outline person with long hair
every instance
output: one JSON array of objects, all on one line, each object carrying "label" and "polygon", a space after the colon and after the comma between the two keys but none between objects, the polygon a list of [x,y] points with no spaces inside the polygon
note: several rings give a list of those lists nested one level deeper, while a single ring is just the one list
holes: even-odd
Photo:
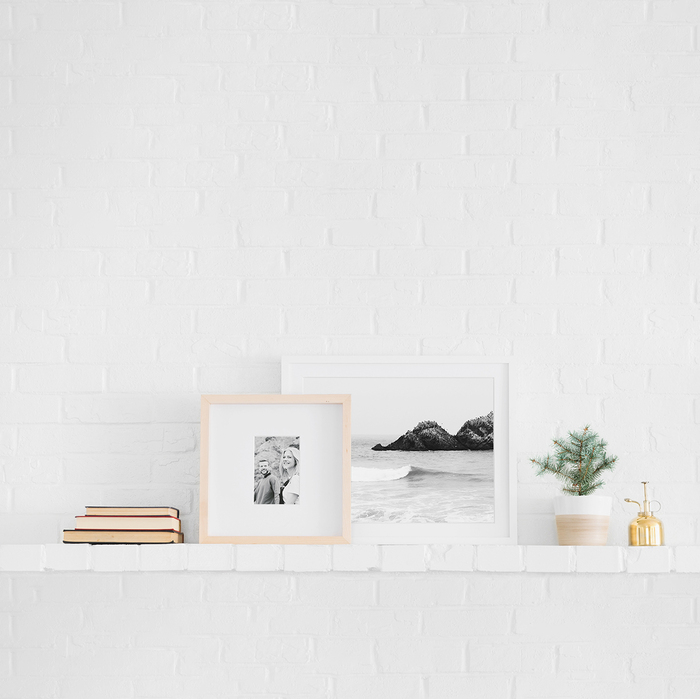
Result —
[{"label": "person with long hair", "polygon": [[300,486],[299,470],[300,464],[300,450],[294,447],[287,447],[282,454],[280,468],[280,473],[284,474],[283,477],[286,481],[284,488],[282,492],[283,503],[288,505],[299,504]]}]

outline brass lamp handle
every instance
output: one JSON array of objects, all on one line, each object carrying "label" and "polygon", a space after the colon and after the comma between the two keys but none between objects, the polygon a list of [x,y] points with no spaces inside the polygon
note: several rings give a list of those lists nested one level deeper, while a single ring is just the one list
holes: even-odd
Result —
[{"label": "brass lamp handle", "polygon": [[649,510],[653,513],[660,511],[661,507],[661,503],[657,500],[654,500],[650,501],[650,507],[652,502],[657,502],[658,506],[657,510]]}]

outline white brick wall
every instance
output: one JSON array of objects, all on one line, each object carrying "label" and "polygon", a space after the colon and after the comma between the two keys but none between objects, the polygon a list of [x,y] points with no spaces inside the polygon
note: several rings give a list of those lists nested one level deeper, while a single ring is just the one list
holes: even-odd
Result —
[{"label": "white brick wall", "polygon": [[107,698],[259,696],[438,699],[471,695],[491,699],[610,696],[696,697],[700,683],[695,604],[700,576],[515,573],[281,573],[28,573],[0,575],[0,692],[7,697],[80,697],[98,693]]},{"label": "white brick wall", "polygon": [[[681,0],[557,0],[397,3],[389,0],[274,2],[8,0],[0,9],[0,543],[54,543],[85,504],[166,502],[181,508],[188,542],[197,538],[199,393],[278,392],[281,354],[484,355],[513,357],[520,365],[514,438],[518,449],[519,541],[542,545],[555,542],[550,501],[555,485],[535,479],[528,460],[561,431],[589,422],[606,437],[621,463],[606,489],[615,499],[610,541],[622,545],[630,512],[622,498],[639,496],[639,480],[650,480],[663,509],[668,541],[681,546],[675,564],[697,570],[700,423],[698,341],[700,63],[697,3]],[[255,694],[264,681],[270,692],[315,696],[578,696],[605,686],[607,693],[683,697],[698,694],[690,631],[641,624],[596,646],[592,622],[558,642],[511,625],[507,645],[492,653],[493,638],[412,636],[434,627],[424,614],[443,582],[413,600],[413,616],[399,617],[381,584],[406,579],[384,572],[376,594],[390,621],[371,612],[348,639],[330,610],[301,641],[275,634],[263,617],[250,620],[256,645],[177,628],[175,612],[164,615],[175,642],[122,632],[102,654],[100,623],[61,616],[58,647],[33,648],[57,637],[13,625],[13,656],[0,649],[4,696],[82,696],[106,689],[98,674],[128,662],[132,676],[109,683],[113,696]],[[571,561],[541,550],[507,559],[459,551],[393,552],[380,561],[375,550],[284,558],[278,550],[252,550],[194,561],[202,570],[289,570],[284,577],[255,578],[270,586],[303,566],[368,571],[383,565],[398,571],[443,570],[522,570],[566,570]],[[24,595],[22,575],[0,591],[9,604],[60,604],[50,591],[56,576],[35,578]],[[104,599],[127,617],[139,605],[109,576]],[[101,570],[139,570],[139,557],[129,548],[119,564],[96,550],[91,564]],[[390,624],[407,623],[402,655],[381,633]],[[666,570],[668,559],[626,560],[639,573]],[[545,612],[563,629],[567,614],[551,590]],[[90,645],[99,655],[93,680],[78,680]],[[613,597],[655,594],[652,579],[641,589],[610,591]],[[637,636],[663,644],[668,657],[628,640]],[[185,563],[169,556],[151,564],[175,571]],[[61,566],[52,548],[43,563]],[[613,555],[606,570],[622,565]]]}]

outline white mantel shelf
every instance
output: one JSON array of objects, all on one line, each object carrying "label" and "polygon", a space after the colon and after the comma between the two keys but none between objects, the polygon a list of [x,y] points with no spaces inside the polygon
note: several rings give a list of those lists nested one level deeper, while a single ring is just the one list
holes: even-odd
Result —
[{"label": "white mantel shelf", "polygon": [[444,571],[522,573],[700,573],[700,546],[652,547],[633,548],[617,546],[594,547],[454,545],[344,545],[335,546],[229,545],[174,544],[166,545],[129,545],[38,544],[34,545],[0,545],[0,572],[161,572],[165,571],[310,572],[440,572]]}]

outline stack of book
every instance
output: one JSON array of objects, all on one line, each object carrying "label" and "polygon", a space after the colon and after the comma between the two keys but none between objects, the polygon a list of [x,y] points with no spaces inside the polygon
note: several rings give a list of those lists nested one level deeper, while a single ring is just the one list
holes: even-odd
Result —
[{"label": "stack of book", "polygon": [[86,515],[76,517],[76,530],[63,530],[63,543],[120,544],[130,543],[142,544],[185,543],[177,508],[163,507],[86,507]]}]

